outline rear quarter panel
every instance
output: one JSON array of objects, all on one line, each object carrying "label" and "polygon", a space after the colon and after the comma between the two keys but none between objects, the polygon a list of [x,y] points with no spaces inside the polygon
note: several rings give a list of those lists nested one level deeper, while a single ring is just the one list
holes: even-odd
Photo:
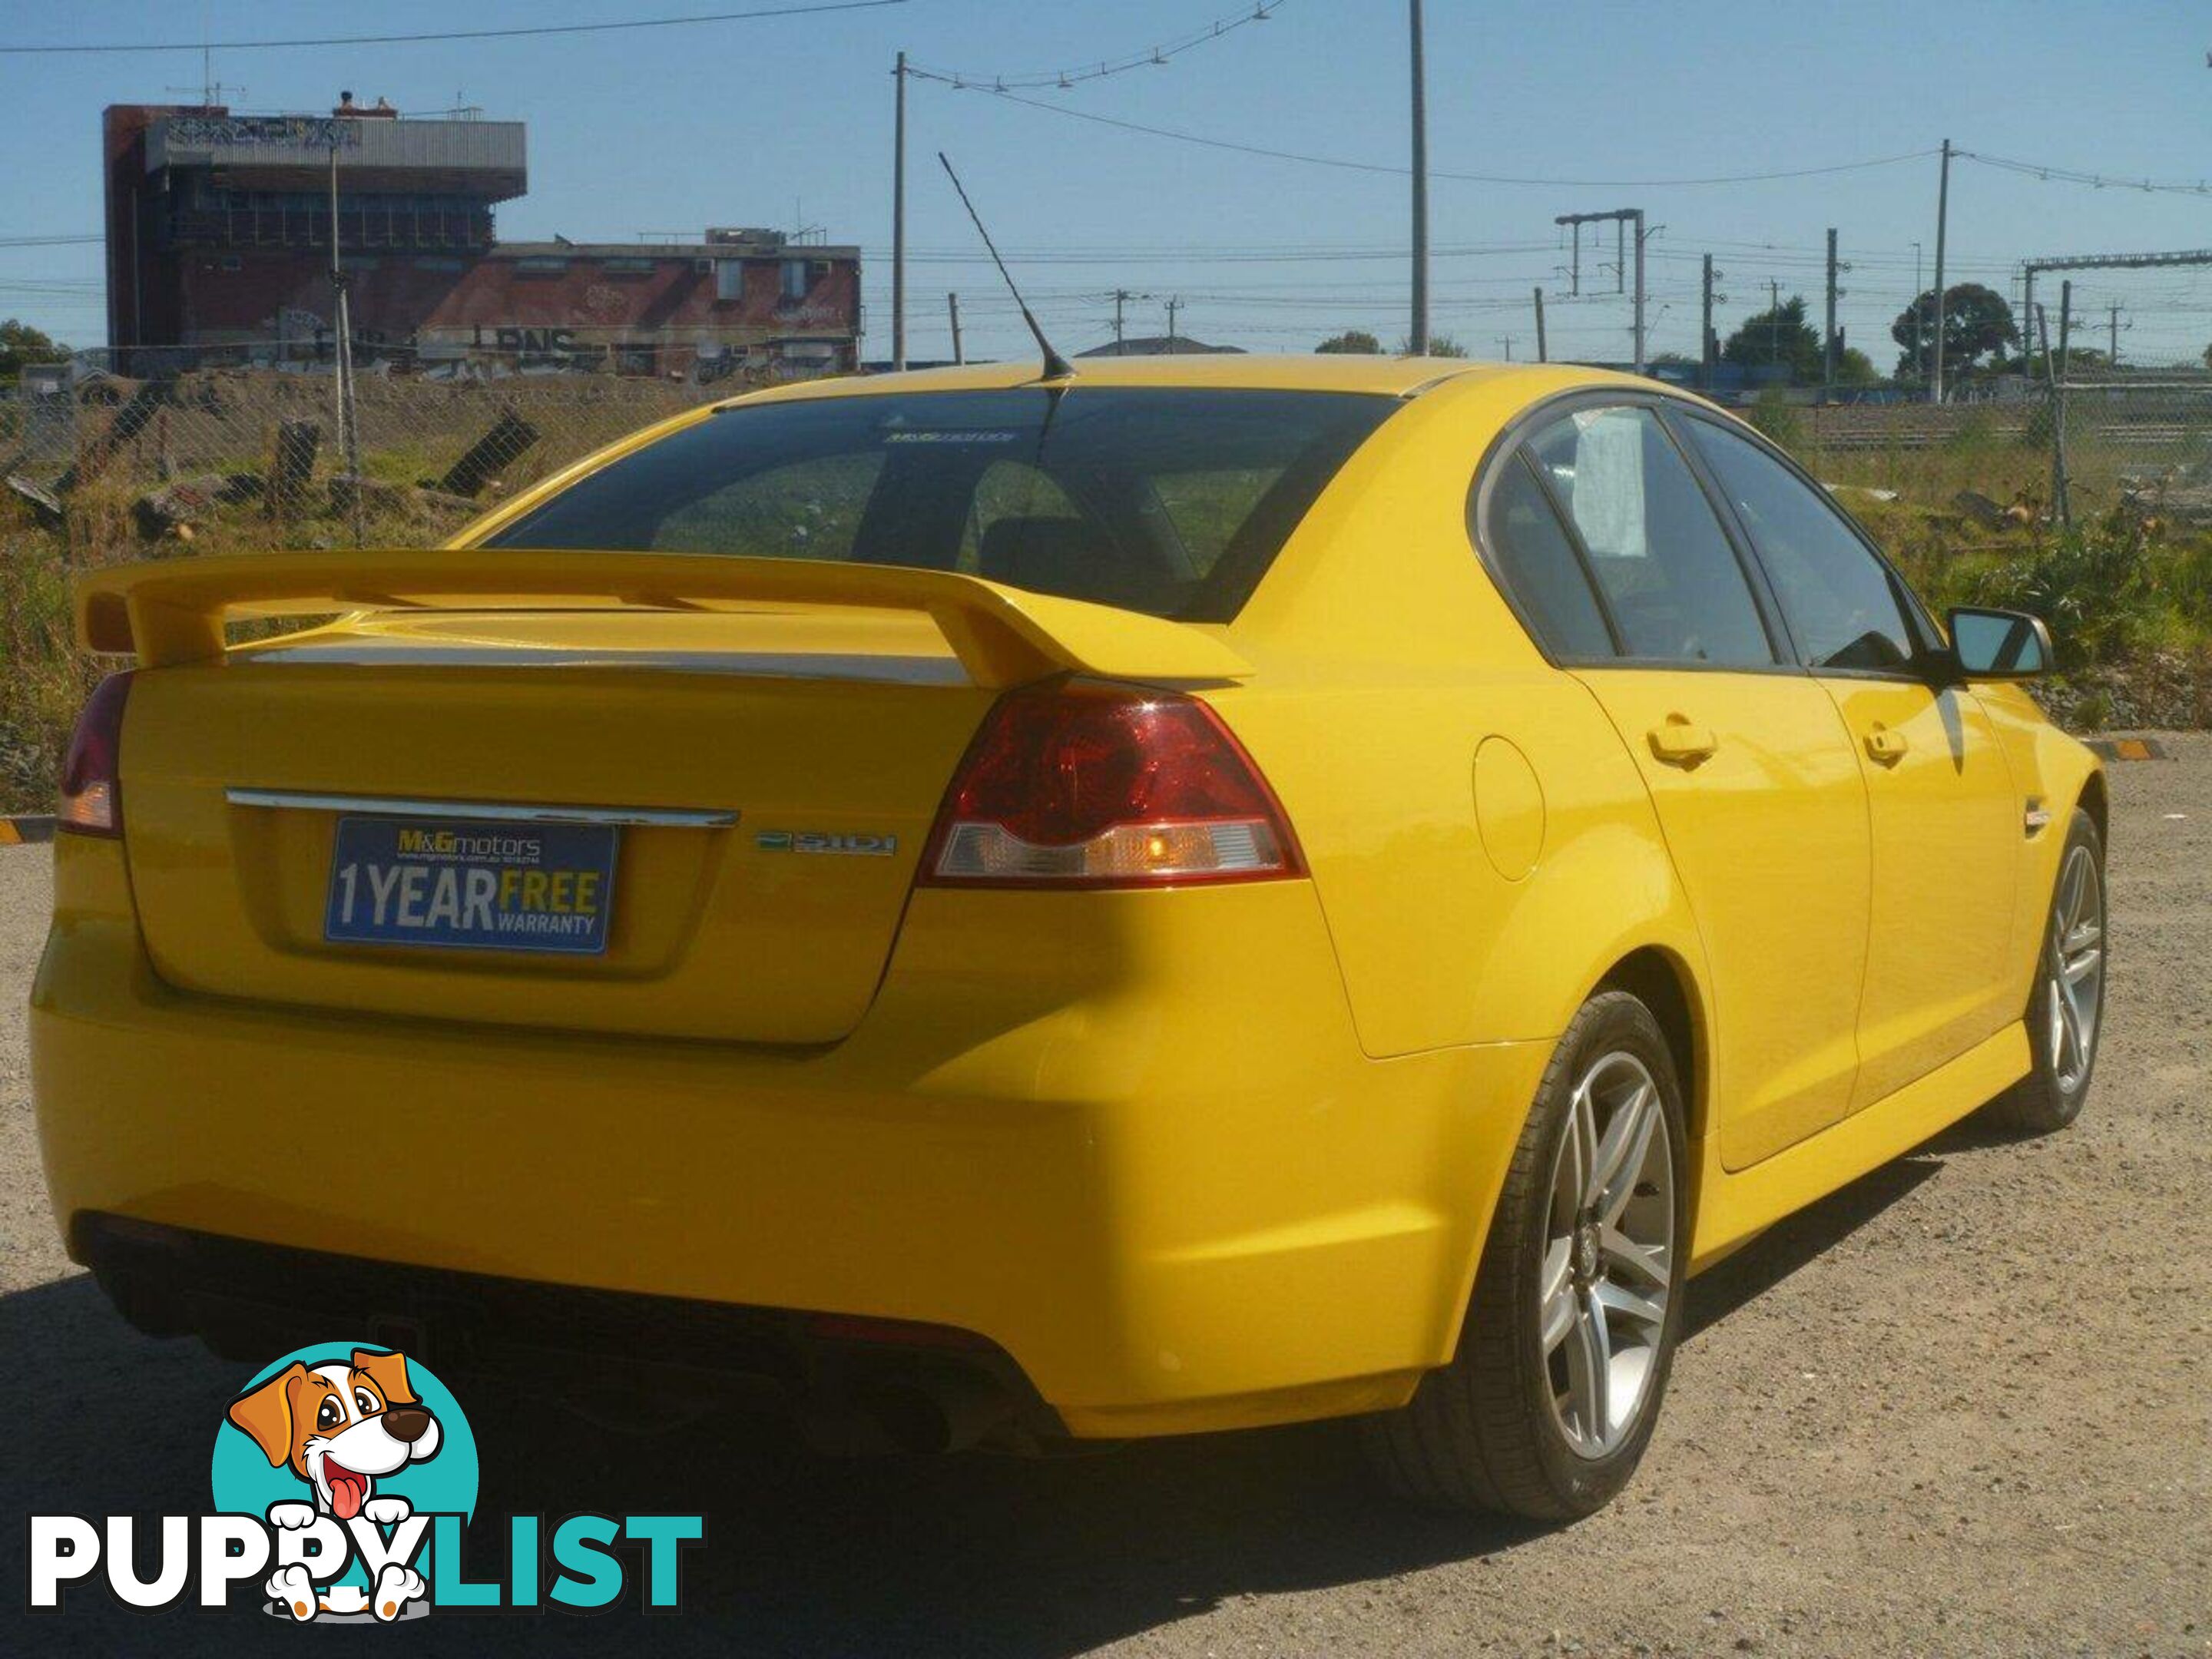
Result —
[{"label": "rear quarter panel", "polygon": [[1284,799],[1318,887],[1365,1050],[1378,1058],[1449,1045],[1553,1037],[1607,969],[1635,948],[1659,946],[1702,982],[1702,951],[1641,780],[1612,725],[1583,687],[1546,662],[1499,596],[1479,560],[1466,523],[1468,494],[1479,461],[1503,424],[1534,398],[1591,379],[1556,371],[1432,390],[1388,422],[1317,501],[1231,634],[1259,672],[1249,684],[1213,695]]}]

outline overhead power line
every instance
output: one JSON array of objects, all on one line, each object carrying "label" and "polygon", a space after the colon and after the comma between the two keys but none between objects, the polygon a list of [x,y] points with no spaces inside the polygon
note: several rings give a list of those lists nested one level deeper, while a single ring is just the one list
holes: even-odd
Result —
[{"label": "overhead power line", "polygon": [[2168,181],[2124,178],[2003,158],[1954,148],[1954,157],[1974,161],[1992,167],[2051,182],[2064,182],[2100,188],[2121,189],[2147,192],[2212,196],[2212,183]]},{"label": "overhead power line", "polygon": [[[962,89],[981,90],[1009,102],[1098,125],[1194,145],[1302,164],[1375,174],[1407,176],[1412,170],[1407,166],[1295,152],[1144,124],[1023,96],[987,83],[969,82]],[[1665,179],[1599,179],[1495,175],[1431,168],[1430,177],[1481,184],[1554,188],[1642,188],[1707,186],[1790,179],[1893,166],[1936,154],[1933,147],[1897,155],[1820,167],[1739,174]]]},{"label": "overhead power line", "polygon": [[[1249,23],[1267,21],[1278,0],[1254,0],[1251,11],[1218,19],[1207,27],[1137,54],[1053,70],[981,75],[969,71],[935,69],[915,63],[903,49],[896,54],[892,190],[893,246],[890,283],[891,366],[895,371],[905,368],[907,360],[905,167],[908,82],[915,80],[933,81],[960,89],[975,82],[1004,94],[1011,88],[1072,87],[1080,81],[1097,80],[1145,66],[1165,66],[1175,57],[1218,39]],[[1050,346],[1043,346],[1047,358],[1054,356]]]},{"label": "overhead power line", "polygon": [[1034,70],[1007,74],[938,68],[907,62],[904,73],[915,77],[939,82],[960,88],[976,87],[998,92],[1045,88],[1067,88],[1081,82],[1104,78],[1143,68],[1164,66],[1176,57],[1221,39],[1249,24],[1268,21],[1286,0],[1258,0],[1248,9],[1166,42],[1115,58],[1098,60],[1049,70]]},{"label": "overhead power line", "polygon": [[[1189,242],[1141,243],[1011,245],[1001,251],[1026,258],[1079,256],[1117,259],[1149,258],[1179,261],[1188,258],[1230,258],[1269,260],[1392,258],[1403,260],[1407,247],[1369,240],[1355,243],[1311,242],[1194,244]],[[1526,240],[1445,245],[1436,250],[1442,254],[1482,255],[1548,251],[1553,245],[1551,241]],[[981,259],[982,256],[956,246],[933,246],[910,250],[910,257],[952,256]],[[881,256],[882,247],[870,243],[862,249],[871,258]]]},{"label": "overhead power line", "polygon": [[[1006,247],[1006,255],[1031,263],[1289,264],[1404,261],[1404,245],[1371,240],[1352,244],[1321,242],[1193,244],[1189,242],[1028,245]],[[1820,252],[1807,245],[1701,238],[1695,245],[1759,258],[1764,264],[1817,268],[1821,262]],[[1552,240],[1517,240],[1491,243],[1444,244],[1431,249],[1436,258],[1487,258],[1553,252],[1560,245]],[[974,264],[988,263],[981,253],[948,245],[912,248],[908,257],[918,263]],[[100,244],[102,234],[0,236],[0,249]],[[1910,251],[1878,249],[1855,256],[1862,269],[1881,266],[1912,269]],[[1986,258],[1960,262],[1962,267],[2002,272],[2017,268],[2018,259]],[[1650,252],[1653,259],[1695,262],[1698,253],[1657,246]],[[864,245],[863,254],[871,259],[886,257],[881,246]],[[1481,280],[1518,285],[1524,278],[1516,276]],[[654,240],[675,240],[672,234]]]},{"label": "overhead power line", "polygon": [[818,0],[815,3],[749,10],[586,23],[391,34],[215,41],[204,40],[130,43],[0,45],[0,55],[73,55],[169,52],[227,52],[347,46],[375,46],[575,34],[711,24],[878,8],[905,3],[907,0]]},{"label": "overhead power line", "polygon": [[[1381,246],[1364,251],[1335,251],[1305,253],[1254,253],[1212,252],[1200,249],[1151,256],[1115,250],[1046,250],[1008,253],[1028,264],[1121,264],[1140,257],[1177,265],[1210,264],[1300,264],[1404,260],[1406,249]],[[1437,249],[1437,258],[1480,257],[1552,252],[1553,244],[1547,242],[1483,247]],[[917,264],[975,265],[990,263],[983,256],[947,252],[943,253],[909,253],[908,258]],[[872,256],[879,256],[879,250],[866,250]]]}]

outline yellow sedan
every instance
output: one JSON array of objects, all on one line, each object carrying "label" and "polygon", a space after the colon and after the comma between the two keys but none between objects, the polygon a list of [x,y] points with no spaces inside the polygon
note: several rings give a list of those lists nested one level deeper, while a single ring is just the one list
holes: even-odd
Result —
[{"label": "yellow sedan", "polygon": [[[258,1360],[336,1330],[542,1376],[531,1354],[592,1355],[692,1401],[712,1378],[772,1389],[837,1446],[1029,1446],[1354,1416],[1385,1477],[1416,1498],[1560,1518],[1595,1509],[1626,1481],[1653,1431],[1692,1273],[1984,1103],[2029,1131],[2069,1121],[2087,1089],[2102,1008],[2104,780],[2015,684],[2047,665],[2040,623],[1964,611],[1940,627],[1827,494],[1741,423],[1650,382],[1573,368],[1242,356],[1108,360],[1051,380],[1002,366],[783,388],[679,417],[554,477],[437,550],[194,558],[94,574],[79,596],[84,642],[138,659],[91,699],[66,764],[52,930],[33,994],[34,1093],[55,1214],[129,1318]],[[234,645],[229,618],[337,615],[295,632]]]}]

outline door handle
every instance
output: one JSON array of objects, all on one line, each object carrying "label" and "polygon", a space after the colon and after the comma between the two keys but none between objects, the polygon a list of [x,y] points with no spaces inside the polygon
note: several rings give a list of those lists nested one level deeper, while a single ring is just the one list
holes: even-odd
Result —
[{"label": "door handle", "polygon": [[1669,715],[1662,724],[1650,729],[1646,735],[1655,756],[1664,763],[1692,768],[1716,753],[1719,745],[1717,736],[1709,728],[1691,722],[1680,715]]},{"label": "door handle", "polygon": [[1903,732],[1877,726],[1866,733],[1863,744],[1869,756],[1877,763],[1886,766],[1894,766],[1904,757],[1909,750],[1909,741]]}]

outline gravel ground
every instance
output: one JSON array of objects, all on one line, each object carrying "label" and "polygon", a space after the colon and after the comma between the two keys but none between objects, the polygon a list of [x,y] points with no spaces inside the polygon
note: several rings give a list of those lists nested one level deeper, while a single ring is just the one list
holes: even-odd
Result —
[{"label": "gravel ground", "polygon": [[[1323,1427],[1186,1440],[1047,1464],[975,1457],[916,1463],[820,1464],[750,1436],[632,1439],[571,1419],[476,1410],[492,1510],[704,1510],[710,1544],[688,1567],[686,1616],[644,1627],[628,1607],[602,1620],[441,1620],[403,1638],[423,1652],[605,1649],[840,1654],[1463,1654],[2201,1655],[2212,1651],[2212,1222],[2205,1102],[2212,1090],[2212,735],[2166,738],[2176,761],[2114,767],[2111,1015],[2092,1103],[2074,1130],[2045,1142],[2003,1142],[1966,1126],[1805,1212],[1696,1283],[1670,1399],[1646,1465],[1620,1504],[1581,1526],[1549,1532],[1397,1510],[1369,1497],[1340,1434]],[[48,902],[46,854],[0,850],[0,975],[11,984],[0,1041],[0,1558],[20,1576],[27,1511],[191,1513],[205,1504],[207,1447],[242,1372],[186,1344],[133,1335],[59,1255],[43,1204],[26,1091],[20,1014]],[[231,1651],[265,1634],[252,1620],[166,1614],[147,1624],[88,1596],[63,1619],[23,1625],[11,1592],[0,1651]]]}]

